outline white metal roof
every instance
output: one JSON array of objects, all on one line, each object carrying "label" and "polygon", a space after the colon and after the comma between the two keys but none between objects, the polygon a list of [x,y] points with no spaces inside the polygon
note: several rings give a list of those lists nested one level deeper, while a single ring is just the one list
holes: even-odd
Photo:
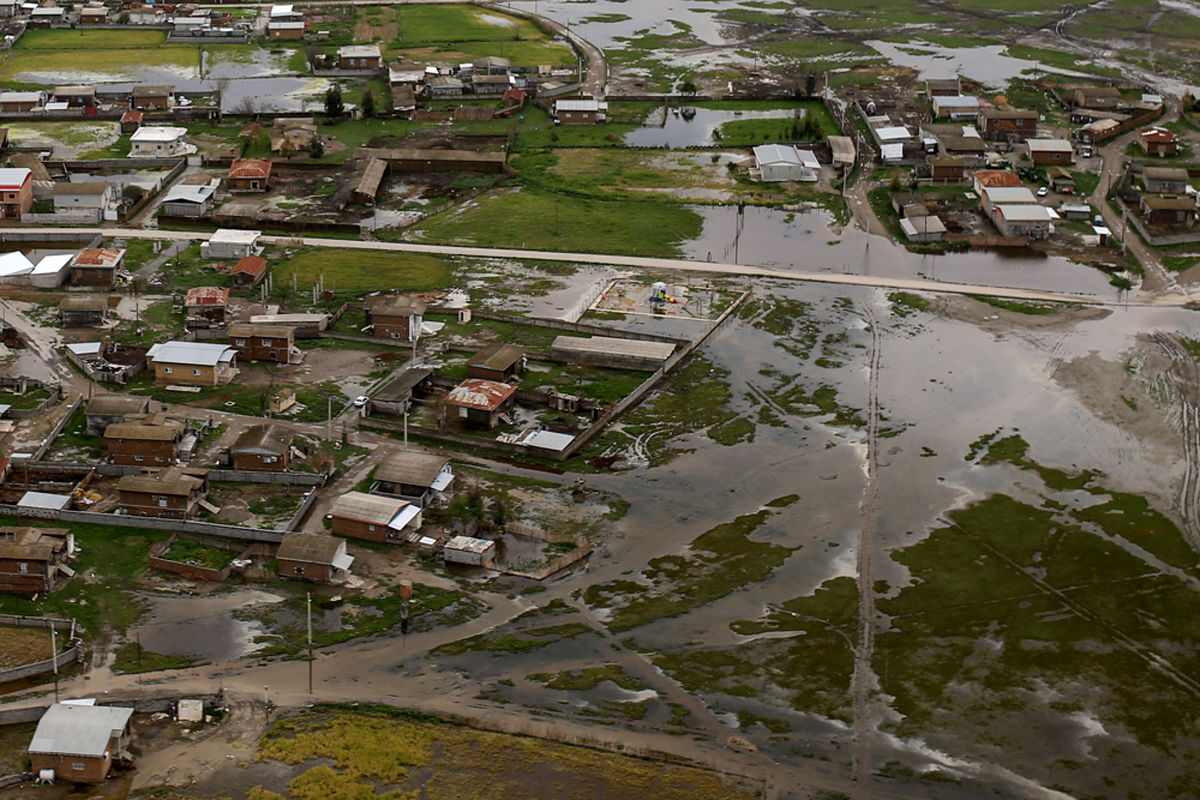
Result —
[{"label": "white metal roof", "polygon": [[1111,230],[1105,226],[1101,226],[1093,225],[1093,230],[1096,235],[1111,236]]},{"label": "white metal roof", "polygon": [[170,341],[154,344],[146,354],[156,361],[173,364],[180,364],[192,366],[214,366],[232,361],[236,354],[236,349],[229,345],[210,343],[178,341]]},{"label": "white metal roof", "polygon": [[164,197],[163,203],[174,202],[186,202],[203,203],[214,194],[215,189],[212,185],[183,185],[172,187]]},{"label": "white metal roof", "polygon": [[901,160],[903,157],[903,145],[900,143],[887,143],[881,145],[881,155],[884,160]]},{"label": "white metal roof", "polygon": [[19,188],[31,175],[31,171],[27,168],[0,168],[0,189],[9,188]]},{"label": "white metal roof", "polygon": [[341,47],[337,50],[339,58],[366,58],[375,57],[377,58],[381,56],[380,50],[377,45],[350,45]]},{"label": "white metal roof", "polygon": [[66,101],[52,101],[45,103],[44,107],[46,111],[64,111],[70,109],[70,103]]},{"label": "white metal roof", "polygon": [[560,99],[555,102],[555,108],[556,112],[566,111],[579,112],[606,110],[608,104],[592,98],[576,98],[572,99]]},{"label": "white metal roof", "polygon": [[1026,222],[1049,221],[1058,217],[1055,213],[1047,207],[1035,204],[1017,204],[1013,205],[1003,205],[998,212],[1007,220],[1015,222]]},{"label": "white metal roof", "polygon": [[81,357],[92,357],[100,355],[102,343],[98,342],[88,342],[86,343],[76,343],[66,345],[67,349]]},{"label": "white metal roof", "polygon": [[9,277],[28,274],[32,271],[34,266],[24,254],[18,251],[14,251],[7,253],[0,253],[0,278]]},{"label": "white metal roof", "polygon": [[252,230],[230,229],[217,229],[210,237],[208,243],[255,245],[262,234],[260,231]]},{"label": "white metal roof", "polygon": [[388,527],[396,530],[400,530],[404,528],[418,516],[419,516],[422,510],[419,506],[407,502],[388,523]]},{"label": "white metal roof", "polygon": [[904,218],[900,220],[900,226],[907,237],[912,238],[918,235],[933,233],[944,233],[947,229],[937,216],[931,214],[926,216],[911,218]]},{"label": "white metal roof", "polygon": [[902,126],[886,126],[875,129],[875,134],[881,142],[900,141],[911,139],[912,135],[906,127]]},{"label": "white metal roof", "polygon": [[978,108],[980,105],[979,97],[958,95],[956,96],[935,96],[930,99],[935,107],[968,108]]},{"label": "white metal roof", "polygon": [[70,501],[70,496],[36,491],[27,491],[17,503],[18,507],[27,508],[36,508],[60,510],[66,507]]},{"label": "white metal roof", "polygon": [[453,536],[445,545],[446,549],[473,553],[481,555],[489,553],[494,547],[494,542],[488,540],[465,536]]},{"label": "white metal roof", "polygon": [[[5,102],[39,102],[45,97],[42,91],[26,91],[22,92],[16,91],[11,92],[0,92],[0,103]],[[5,4],[0,0],[0,6]]]},{"label": "white metal roof", "polygon": [[286,20],[282,21],[275,21],[268,23],[268,29],[279,30],[302,30],[306,28],[306,23],[302,21],[297,21]]},{"label": "white metal roof", "polygon": [[56,274],[62,272],[74,258],[74,254],[52,254],[42,258],[32,270],[31,275],[37,275]]},{"label": "white metal roof", "polygon": [[104,757],[113,734],[123,730],[133,713],[132,708],[56,703],[48,708],[38,724],[29,748],[30,753]]},{"label": "white metal roof", "polygon": [[981,190],[993,204],[1036,203],[1034,195],[1028,188],[1023,187],[985,187]]},{"label": "white metal roof", "polygon": [[518,443],[531,447],[557,452],[561,452],[573,442],[575,437],[569,434],[555,432],[544,430],[535,430],[519,437]]},{"label": "white metal roof", "polygon": [[1027,141],[1031,152],[1073,152],[1073,147],[1070,141],[1063,139],[1031,139]]},{"label": "white metal roof", "polygon": [[270,10],[270,15],[272,18],[282,16],[291,16],[294,12],[294,6],[291,4],[278,4],[272,6]]},{"label": "white metal roof", "polygon": [[183,138],[187,133],[187,129],[182,127],[168,126],[144,126],[137,129],[131,136],[131,142],[172,142]]}]

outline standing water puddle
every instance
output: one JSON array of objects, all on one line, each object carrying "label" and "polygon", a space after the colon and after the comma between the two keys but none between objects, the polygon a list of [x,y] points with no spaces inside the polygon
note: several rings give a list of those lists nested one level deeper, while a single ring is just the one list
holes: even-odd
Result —
[{"label": "standing water puddle", "polygon": [[786,108],[757,111],[738,111],[689,107],[677,113],[668,111],[664,125],[663,109],[654,110],[644,122],[644,126],[625,135],[622,142],[633,147],[661,147],[676,148],[719,144],[719,140],[714,139],[714,134],[724,123],[740,119],[754,119],[789,118],[795,116],[803,116],[803,110]]},{"label": "standing water puddle", "polygon": [[258,590],[244,590],[226,594],[200,597],[184,595],[169,595],[147,594],[141,597],[151,606],[147,620],[130,633],[130,637],[136,636],[144,650],[165,655],[190,656],[213,662],[235,659],[253,652],[259,647],[253,640],[264,632],[260,622],[234,619],[232,611],[250,605],[282,602],[285,597]]}]

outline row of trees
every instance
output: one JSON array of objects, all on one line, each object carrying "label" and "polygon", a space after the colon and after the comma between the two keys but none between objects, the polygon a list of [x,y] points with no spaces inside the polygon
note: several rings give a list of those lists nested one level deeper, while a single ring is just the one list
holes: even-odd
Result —
[{"label": "row of trees", "polygon": [[[327,89],[324,100],[325,113],[328,118],[335,119],[345,115],[345,104],[341,88],[338,84],[334,84]],[[360,106],[364,118],[376,117],[380,110],[378,101],[373,91],[369,88],[364,91]]]}]

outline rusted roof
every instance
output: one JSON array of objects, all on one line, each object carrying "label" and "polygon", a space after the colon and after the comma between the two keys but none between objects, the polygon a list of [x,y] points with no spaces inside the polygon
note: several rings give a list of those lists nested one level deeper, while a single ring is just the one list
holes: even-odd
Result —
[{"label": "rusted roof", "polygon": [[1167,129],[1155,126],[1152,126],[1138,131],[1138,137],[1147,142],[1168,143],[1173,143],[1178,140],[1176,135]]},{"label": "rusted roof", "polygon": [[266,259],[260,256],[252,255],[241,259],[232,270],[230,274],[246,274],[256,278],[263,273],[268,263]]},{"label": "rusted roof", "polygon": [[233,160],[227,176],[232,179],[266,179],[270,176],[272,165],[271,160],[252,158]]},{"label": "rusted roof", "polygon": [[135,110],[130,110],[123,114],[120,120],[121,123],[131,122],[135,122],[139,124],[143,121],[143,112]]},{"label": "rusted roof", "polygon": [[446,404],[487,411],[493,411],[500,407],[509,397],[515,393],[516,387],[507,384],[481,379],[466,379],[447,394]]},{"label": "rusted roof", "polygon": [[974,172],[974,176],[979,183],[985,187],[1021,187],[1023,184],[1019,176],[1012,172],[1004,170],[987,170]]},{"label": "rusted roof", "polygon": [[524,349],[516,345],[501,343],[494,343],[479,351],[468,360],[467,366],[482,366],[492,370],[504,371],[520,361],[525,355]]},{"label": "rusted roof", "polygon": [[183,432],[183,424],[173,420],[168,420],[160,424],[148,424],[141,422],[124,422],[111,424],[106,427],[104,435],[106,439],[127,439],[149,441],[173,441]]},{"label": "rusted roof", "polygon": [[225,287],[197,287],[189,290],[186,296],[185,303],[187,307],[220,306],[228,304],[230,290]]},{"label": "rusted roof", "polygon": [[125,249],[106,248],[84,249],[77,255],[72,263],[73,266],[83,266],[107,268],[115,268],[125,253]]}]

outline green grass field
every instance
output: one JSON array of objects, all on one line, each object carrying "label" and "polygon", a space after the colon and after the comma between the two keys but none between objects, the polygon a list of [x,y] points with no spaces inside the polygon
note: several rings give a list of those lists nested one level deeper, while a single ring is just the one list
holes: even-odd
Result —
[{"label": "green grass field", "polygon": [[401,7],[399,16],[400,32],[399,41],[405,45],[444,42],[458,43],[469,41],[530,40],[547,39],[546,34],[530,21],[497,11],[464,4],[460,5],[414,5]]},{"label": "green grass field", "polygon": [[684,206],[668,202],[609,202],[526,190],[518,192],[504,190],[483,195],[475,203],[429,218],[413,231],[412,239],[437,243],[622,254],[645,256],[674,256],[679,254],[679,244],[700,234],[702,218]]},{"label": "green grass field", "polygon": [[[17,53],[29,50],[85,50],[140,49],[165,45],[167,36],[165,31],[131,29],[127,30],[87,29],[72,30],[64,29],[30,29],[22,37],[12,50]],[[173,47],[196,48],[184,45],[177,45]]]},{"label": "green grass field", "polygon": [[433,256],[414,254],[358,250],[303,249],[279,268],[279,284],[290,283],[292,272],[297,275],[297,283],[302,289],[314,284],[319,276],[323,273],[326,287],[331,290],[358,291],[385,289],[396,289],[410,291],[443,288],[451,284],[452,268],[448,262]]}]

